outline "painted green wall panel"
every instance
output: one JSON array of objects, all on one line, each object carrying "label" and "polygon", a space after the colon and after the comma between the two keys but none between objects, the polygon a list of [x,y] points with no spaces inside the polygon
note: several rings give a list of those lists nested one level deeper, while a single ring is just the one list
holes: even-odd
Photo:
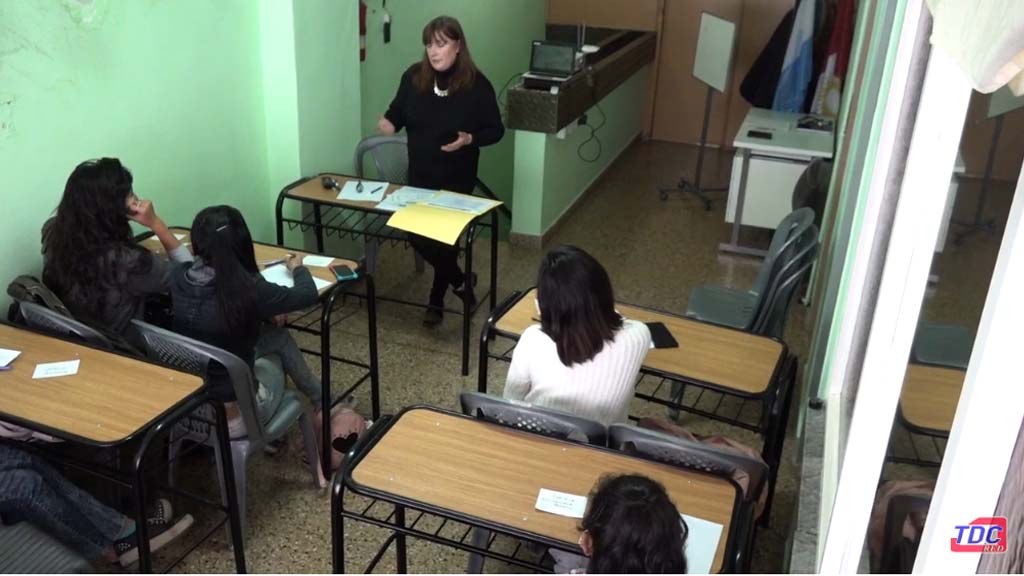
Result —
[{"label": "painted green wall panel", "polygon": [[268,167],[268,198],[272,201],[285,183],[293,181],[301,174],[299,139],[298,85],[296,65],[296,48],[294,6],[292,0],[266,0],[260,3],[261,31],[262,81],[265,100],[266,146]]},{"label": "painted green wall panel", "polygon": [[522,234],[540,236],[543,230],[541,217],[543,205],[544,175],[547,139],[547,134],[535,132],[517,131],[515,137],[514,196],[519,200],[512,205],[513,231]]},{"label": "painted green wall panel", "polygon": [[0,2],[0,190],[8,208],[0,217],[3,284],[17,273],[38,271],[41,265],[38,240],[40,226],[57,205],[69,172],[82,160],[99,156],[119,156],[134,173],[137,193],[154,199],[160,213],[170,223],[190,223],[197,209],[214,202],[232,202],[249,214],[256,235],[269,238],[272,211],[267,209],[267,170],[262,90],[259,5],[248,0],[156,2],[43,0]]},{"label": "painted green wall panel", "polygon": [[351,171],[354,148],[359,140],[361,111],[359,62],[356,53],[358,49],[358,7],[356,2],[331,0],[295,0],[295,45],[299,119],[300,163],[303,176],[326,170]]},{"label": "painted green wall panel", "polygon": [[[589,126],[600,126],[596,135],[601,144],[600,156],[595,141],[588,142],[580,151],[580,145],[589,138],[592,129],[587,126],[578,127],[563,140],[551,135],[546,136],[544,179],[541,226],[541,233],[547,230],[600,175],[619,154],[628,145],[642,132],[650,68],[646,66],[638,71],[601,101],[599,107],[592,108],[587,112]],[[597,158],[594,162],[587,162],[580,158],[580,154],[587,159]],[[514,223],[514,229],[519,232],[518,224]]]}]

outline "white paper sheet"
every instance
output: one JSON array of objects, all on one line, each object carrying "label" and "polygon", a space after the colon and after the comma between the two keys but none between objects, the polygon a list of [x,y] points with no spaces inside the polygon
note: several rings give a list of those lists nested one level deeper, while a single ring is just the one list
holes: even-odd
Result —
[{"label": "white paper sheet", "polygon": [[687,572],[693,574],[706,574],[710,572],[720,539],[723,526],[717,523],[687,515],[681,514],[686,523],[688,531],[685,553],[687,561]]},{"label": "white paper sheet", "polygon": [[407,186],[397,189],[389,195],[375,207],[379,210],[390,212],[394,212],[409,205],[426,201],[434,197],[437,193],[436,191],[427,189],[417,188]]},{"label": "white paper sheet", "polygon": [[359,192],[359,188],[360,181],[354,180],[349,180],[343,185],[342,189],[337,198],[341,200],[379,202],[384,198],[389,183],[376,181],[361,181],[361,192]]},{"label": "white paper sheet", "polygon": [[185,238],[186,238],[187,234],[183,234],[173,233],[174,237],[179,241],[180,241]]},{"label": "white paper sheet", "polygon": [[[285,287],[290,288],[294,288],[294,279],[290,271],[283,265],[275,265],[263,270],[261,274],[267,281]],[[313,276],[314,283],[318,291],[322,290],[331,285],[331,282]]]},{"label": "white paper sheet", "polygon": [[537,510],[571,518],[583,518],[586,509],[587,497],[541,488],[539,492],[535,507]]},{"label": "white paper sheet", "polygon": [[465,195],[448,193],[450,194],[439,194],[426,201],[425,203],[432,206],[476,214],[483,213],[501,203],[497,201]]},{"label": "white paper sheet", "polygon": [[37,364],[33,375],[33,379],[39,379],[56,377],[77,374],[79,367],[80,360],[72,360],[68,361]]},{"label": "white paper sheet", "polygon": [[5,367],[9,365],[16,357],[20,355],[20,351],[13,350],[0,348],[0,367]]},{"label": "white paper sheet", "polygon": [[333,257],[310,255],[306,255],[303,260],[303,264],[306,266],[323,267],[328,267],[333,263],[334,259]]}]

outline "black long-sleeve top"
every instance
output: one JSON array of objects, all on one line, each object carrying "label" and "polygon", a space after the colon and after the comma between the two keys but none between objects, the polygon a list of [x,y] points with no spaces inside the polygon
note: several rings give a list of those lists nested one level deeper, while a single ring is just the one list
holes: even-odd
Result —
[{"label": "black long-sleeve top", "polygon": [[[397,93],[385,115],[398,132],[404,127],[407,131],[409,159],[409,185],[433,189],[444,189],[467,193],[472,192],[476,180],[480,148],[498,142],[505,134],[493,86],[481,72],[477,72],[474,84],[444,97],[439,96],[432,90],[425,93],[419,92],[412,81],[419,64],[415,64],[403,74]],[[473,142],[453,152],[444,152],[441,147],[454,141],[459,130],[472,134]]]}]

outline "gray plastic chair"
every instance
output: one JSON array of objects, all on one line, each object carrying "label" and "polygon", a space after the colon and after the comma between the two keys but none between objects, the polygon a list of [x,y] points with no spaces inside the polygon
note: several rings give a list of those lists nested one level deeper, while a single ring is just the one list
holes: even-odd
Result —
[{"label": "gray plastic chair", "polygon": [[918,326],[911,351],[912,361],[922,363],[966,370],[969,363],[974,341],[974,335],[968,329],[958,325],[922,322]]},{"label": "gray plastic chair", "polygon": [[747,290],[735,289],[718,285],[704,285],[696,287],[690,294],[685,315],[692,318],[738,329],[750,330],[764,305],[765,292],[782,262],[779,262],[785,254],[813,224],[815,215],[811,208],[804,207],[791,212],[781,221],[774,234],[765,259],[751,288]]},{"label": "gray plastic chair", "polygon": [[[369,153],[379,178],[394,184],[408,184],[408,145],[406,136],[388,136],[378,135],[365,138],[357,144],[355,155],[356,176],[362,178],[364,174],[365,155]],[[367,238],[365,246],[367,272],[371,275],[375,273],[377,257],[379,250],[379,241],[374,238]],[[415,267],[416,271],[422,273],[425,267],[422,257],[414,251]]]},{"label": "gray plastic chair", "polygon": [[607,444],[607,429],[605,425],[596,421],[565,412],[535,406],[477,392],[464,391],[460,395],[460,401],[463,413],[476,418],[514,428],[555,438],[602,446]]},{"label": "gray plastic chair", "polygon": [[783,337],[789,309],[797,294],[797,290],[810,270],[816,257],[819,246],[817,227],[812,224],[791,248],[783,253],[779,260],[781,264],[777,274],[770,284],[765,301],[752,328],[753,333],[780,339]]},{"label": "gray plastic chair", "polygon": [[65,338],[70,337],[107,350],[113,349],[113,343],[100,332],[85,324],[35,303],[24,301],[18,301],[19,309],[28,326],[49,333]]},{"label": "gray plastic chair", "polygon": [[[143,339],[148,357],[157,362],[206,378],[210,364],[215,362],[224,368],[232,381],[239,409],[247,431],[247,437],[230,440],[234,473],[243,540],[247,538],[246,501],[246,465],[250,455],[262,449],[267,442],[283,437],[296,422],[300,424],[307,459],[314,486],[320,487],[318,469],[320,463],[312,416],[292,390],[286,390],[277,410],[265,425],[260,423],[257,414],[255,395],[257,384],[248,365],[235,355],[216,347],[134,319],[133,324]],[[213,428],[200,421],[192,420],[186,429],[176,429],[172,434],[169,453],[172,479],[176,469],[176,456],[182,441],[186,439],[213,446],[219,472],[224,465]],[[204,412],[196,415],[209,421],[213,419],[212,411],[207,405]],[[226,492],[222,484],[222,497],[226,503]]]},{"label": "gray plastic chair", "polygon": [[648,459],[685,469],[698,471],[734,481],[741,472],[749,479],[746,487],[736,481],[740,491],[740,509],[734,511],[732,521],[736,529],[736,542],[726,544],[733,547],[735,555],[730,559],[727,555],[722,573],[745,572],[749,564],[749,555],[753,534],[753,522],[756,502],[765,487],[769,472],[767,464],[741,454],[632,425],[614,424],[609,427],[609,447]]},{"label": "gray plastic chair", "polygon": [[[602,446],[607,444],[607,427],[602,423],[561,411],[538,407],[477,392],[465,391],[459,395],[463,414],[483,420],[514,428],[555,438]],[[467,573],[473,574],[482,573],[484,558],[478,554],[470,554]],[[473,529],[472,546],[483,548],[490,537],[490,531],[478,529]]]},{"label": "gray plastic chair", "polygon": [[28,522],[23,521],[12,525],[0,524],[0,574],[91,573],[93,568],[84,557],[34,526]]},{"label": "gray plastic chair", "polygon": [[408,151],[407,138],[403,136],[388,136],[378,135],[367,137],[358,143],[355,152],[355,159],[356,175],[362,178],[364,174],[364,163],[365,155],[369,153],[376,169],[379,178],[395,184],[406,184],[408,180]]}]

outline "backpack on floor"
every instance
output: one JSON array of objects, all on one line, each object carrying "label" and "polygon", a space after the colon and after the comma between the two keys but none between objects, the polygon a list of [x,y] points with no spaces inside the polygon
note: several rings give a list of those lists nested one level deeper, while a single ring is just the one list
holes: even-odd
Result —
[{"label": "backpack on floor", "polygon": [[[356,403],[354,398],[350,397],[332,408],[330,420],[330,436],[332,440],[331,465],[331,471],[336,471],[340,468],[344,458],[361,434],[365,432],[369,426],[368,420],[356,411]],[[313,423],[316,436],[318,440],[318,454],[319,452],[319,440],[322,436],[322,419],[314,418]],[[305,454],[302,435],[295,435],[295,448],[301,454]]]},{"label": "backpack on floor", "polygon": [[[640,428],[644,428],[686,439],[691,441],[700,442],[736,452],[742,455],[763,463],[762,455],[755,449],[743,443],[724,436],[699,436],[678,425],[663,419],[646,417],[640,419],[637,424]],[[755,505],[755,517],[760,517],[766,505],[768,492],[767,488],[762,488]],[[749,488],[749,476],[744,472],[738,472],[734,479],[745,491]]]}]

